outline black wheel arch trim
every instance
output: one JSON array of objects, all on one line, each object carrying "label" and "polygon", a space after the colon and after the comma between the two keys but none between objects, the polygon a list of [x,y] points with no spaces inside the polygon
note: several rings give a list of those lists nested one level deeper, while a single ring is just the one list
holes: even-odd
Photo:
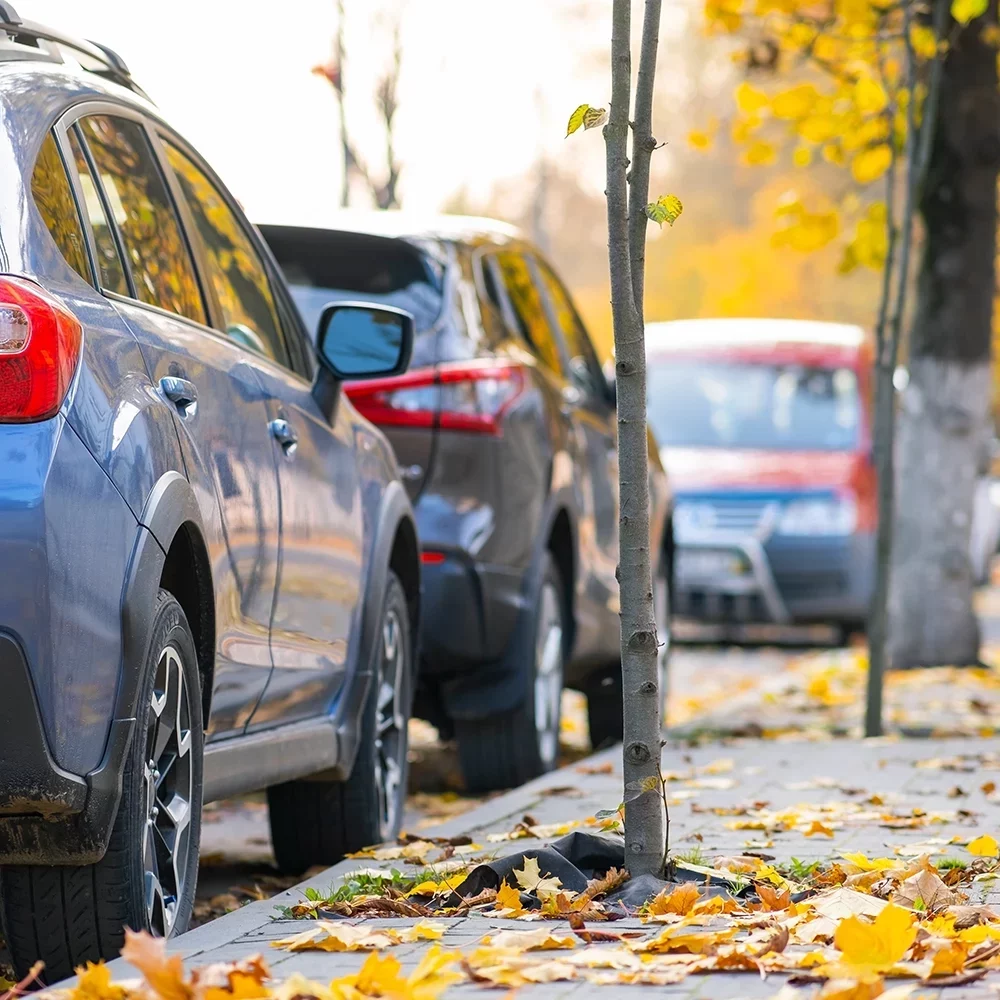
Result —
[{"label": "black wheel arch trim", "polygon": [[[525,674],[529,664],[533,663],[533,637],[528,625],[532,622],[537,603],[535,598],[540,590],[545,557],[549,550],[550,540],[558,517],[563,513],[568,516],[573,549],[574,564],[579,572],[579,548],[575,507],[570,488],[566,487],[549,497],[522,586],[522,603],[509,643],[499,660],[478,666],[473,670],[445,679],[441,684],[440,690],[446,712],[451,718],[472,721],[511,711],[521,704],[527,694]],[[563,580],[567,598],[571,603],[573,581]]]},{"label": "black wheel arch trim", "polygon": [[[327,774],[334,779],[345,780],[350,775],[359,747],[361,710],[367,697],[371,681],[376,671],[375,657],[379,651],[379,627],[394,543],[400,526],[408,521],[417,539],[415,519],[411,504],[403,486],[398,480],[392,480],[386,485],[376,522],[368,575],[363,598],[357,666],[336,706],[335,719],[338,741],[338,762]],[[418,655],[414,647],[411,667],[416,670]],[[415,645],[418,639],[418,631],[416,627],[410,630]],[[417,551],[417,576],[419,580],[419,540]]]},{"label": "black wheel arch trim", "polygon": [[[180,526],[191,521],[201,530],[200,514],[189,482],[176,472],[168,472],[153,486],[140,518],[123,588],[121,607],[122,655],[118,687],[103,756],[98,765],[84,776],[70,775],[54,767],[49,772],[48,786],[70,790],[60,799],[73,807],[45,811],[44,799],[34,796],[35,805],[18,816],[2,816],[2,795],[0,799],[0,864],[88,864],[100,860],[106,851],[121,797],[124,763],[132,739],[141,677],[131,665],[145,663],[157,593],[170,543]],[[39,729],[32,745],[35,759],[44,767],[51,758],[43,731]],[[38,716],[34,701],[20,709],[23,719],[32,720]],[[28,690],[34,699],[28,678]]]}]

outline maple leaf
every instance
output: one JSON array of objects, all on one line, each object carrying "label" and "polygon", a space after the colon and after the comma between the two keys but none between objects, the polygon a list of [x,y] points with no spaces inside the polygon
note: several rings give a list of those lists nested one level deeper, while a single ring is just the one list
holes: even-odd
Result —
[{"label": "maple leaf", "polygon": [[495,905],[497,910],[504,911],[505,915],[508,915],[516,917],[524,914],[525,911],[520,899],[520,893],[506,882],[502,882],[496,894]]},{"label": "maple leaf", "polygon": [[125,943],[121,951],[121,957],[138,969],[154,992],[163,1000],[188,1000],[192,995],[191,988],[185,980],[182,958],[178,955],[166,956],[166,940],[154,937],[146,931],[135,932],[125,928]]},{"label": "maple leaf", "polygon": [[893,902],[915,909],[922,909],[930,913],[937,911],[958,902],[960,897],[946,885],[936,872],[922,870],[903,881],[898,890],[892,897]]},{"label": "maple leaf", "polygon": [[699,890],[696,884],[692,882],[680,886],[669,892],[665,888],[650,902],[647,913],[654,916],[669,914],[687,915],[701,898]]},{"label": "maple leaf", "polygon": [[852,915],[840,923],[834,935],[834,943],[841,952],[845,964],[869,969],[873,971],[889,969],[903,958],[914,942],[917,932],[913,914],[904,908],[889,903],[870,924]]},{"label": "maple leaf", "polygon": [[776,890],[765,883],[758,883],[756,889],[764,909],[768,911],[779,911],[787,909],[791,904],[791,897],[788,888],[779,893]]},{"label": "maple leaf", "polygon": [[524,869],[514,869],[513,873],[520,887],[527,892],[534,892],[540,899],[545,895],[557,893],[562,884],[559,878],[547,874],[543,876],[540,870],[537,857],[524,857]]},{"label": "maple leaf", "polygon": [[894,868],[899,865],[899,860],[895,858],[885,858],[869,859],[864,853],[858,852],[853,853],[843,853],[842,857],[850,863],[862,871],[874,871]]},{"label": "maple leaf", "polygon": [[195,1000],[260,1000],[271,996],[271,990],[264,984],[270,978],[270,971],[262,956],[258,954],[237,962],[219,962],[194,970],[191,979],[191,987]]},{"label": "maple leaf", "polygon": [[930,976],[953,975],[963,971],[968,957],[970,947],[967,943],[957,940],[949,943],[947,947],[940,949],[934,956]]},{"label": "maple leaf", "polygon": [[110,970],[102,960],[98,963],[87,962],[85,967],[81,966],[76,970],[78,977],[77,984],[72,993],[71,1000],[122,1000],[126,994],[126,990],[121,986],[112,983]]},{"label": "maple leaf", "polygon": [[434,1000],[448,986],[463,979],[463,975],[452,967],[460,960],[457,954],[445,951],[435,944],[425,954],[413,972],[407,978],[402,976],[400,962],[392,955],[382,958],[377,952],[370,953],[358,973],[332,980],[329,993],[337,1000],[356,1000],[360,998],[383,997],[395,1000]]},{"label": "maple leaf", "polygon": [[446,929],[446,925],[441,922],[422,920],[411,927],[407,927],[400,932],[400,940],[405,943],[423,940],[437,940],[442,937]]}]

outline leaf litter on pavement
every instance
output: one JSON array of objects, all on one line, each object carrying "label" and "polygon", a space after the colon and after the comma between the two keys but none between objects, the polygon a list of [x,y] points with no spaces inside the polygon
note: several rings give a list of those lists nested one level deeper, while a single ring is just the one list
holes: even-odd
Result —
[{"label": "leaf litter on pavement", "polygon": [[[614,896],[628,883],[628,873],[616,867],[597,875],[575,892],[538,862],[544,849],[522,851],[507,864],[500,886],[464,899],[452,886],[446,899],[436,890],[411,896],[412,890],[432,880],[414,877],[372,881],[353,897],[332,902],[352,906],[351,915],[415,916],[417,922],[401,928],[371,920],[351,921],[326,918],[308,921],[302,932],[272,942],[274,948],[291,951],[369,952],[355,973],[322,984],[301,978],[274,979],[261,955],[186,971],[179,956],[167,956],[162,941],[129,932],[123,956],[142,972],[142,981],[113,983],[105,965],[86,966],[74,988],[58,991],[59,1000],[253,1000],[257,998],[341,1000],[391,996],[400,1000],[433,1000],[452,984],[462,982],[510,988],[553,982],[584,981],[597,985],[675,984],[692,975],[743,972],[761,976],[782,976],[787,985],[778,997],[795,996],[792,986],[819,984],[821,997],[903,996],[885,985],[890,978],[935,987],[971,982],[1000,967],[1000,913],[971,901],[973,882],[998,867],[986,833],[965,843],[966,863],[935,864],[931,855],[873,857],[850,851],[814,868],[801,881],[757,855],[717,856],[710,864],[676,863],[676,871],[695,872],[699,878],[680,884],[669,884],[640,907],[624,907]],[[463,949],[448,948],[449,916],[475,916],[484,922],[479,943]],[[415,969],[407,974],[391,950],[418,941],[431,943]],[[508,918],[526,922],[524,931],[490,924]],[[615,924],[625,916],[635,918],[617,931]],[[318,906],[312,914],[331,912]]]}]

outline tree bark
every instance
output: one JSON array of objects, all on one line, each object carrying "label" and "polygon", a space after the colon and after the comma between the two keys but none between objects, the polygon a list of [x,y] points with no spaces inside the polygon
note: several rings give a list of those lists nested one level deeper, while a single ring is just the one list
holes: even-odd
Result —
[{"label": "tree bark", "polygon": [[998,169],[1000,165],[1000,106],[995,49],[980,37],[984,27],[997,24],[996,2],[987,13],[953,37],[943,68],[937,120],[920,208],[925,228],[924,252],[919,275],[917,307],[911,335],[909,381],[899,414],[897,518],[890,605],[890,655],[893,668],[975,663],[979,660],[979,627],[972,607],[973,585],[969,548],[973,497],[989,416],[991,333],[995,279]]},{"label": "tree bark", "polygon": [[644,335],[642,316],[634,297],[629,248],[627,157],[631,79],[630,36],[630,0],[614,0],[611,55],[612,93],[609,121],[605,127],[610,278],[616,362],[620,496],[619,570],[624,726],[623,754],[626,864],[633,876],[649,873],[662,875],[665,849],[664,807],[660,792],[660,727],[657,674],[657,634],[654,619],[649,543],[648,472]]},{"label": "tree bark", "polygon": [[632,133],[632,160],[629,178],[629,252],[633,297],[640,319],[644,321],[644,272],[646,235],[648,223],[644,208],[648,202],[651,155],[657,144],[652,132],[652,108],[661,6],[661,0],[646,0],[645,6]]}]

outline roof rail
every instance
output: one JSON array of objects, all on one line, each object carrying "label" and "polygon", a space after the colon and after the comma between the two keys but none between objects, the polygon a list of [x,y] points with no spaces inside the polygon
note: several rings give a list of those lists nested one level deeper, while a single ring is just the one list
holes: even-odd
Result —
[{"label": "roof rail", "polygon": [[[124,86],[148,100],[148,97],[132,78],[127,65],[118,53],[109,47],[102,44],[77,38],[35,23],[23,21],[9,0],[0,0],[0,44],[4,39],[4,33],[12,42],[29,44],[40,42],[54,43],[43,47],[37,46],[36,57],[62,62],[62,49],[69,49],[73,55],[85,57],[84,67],[103,77]],[[96,67],[87,63],[97,63]]]}]

